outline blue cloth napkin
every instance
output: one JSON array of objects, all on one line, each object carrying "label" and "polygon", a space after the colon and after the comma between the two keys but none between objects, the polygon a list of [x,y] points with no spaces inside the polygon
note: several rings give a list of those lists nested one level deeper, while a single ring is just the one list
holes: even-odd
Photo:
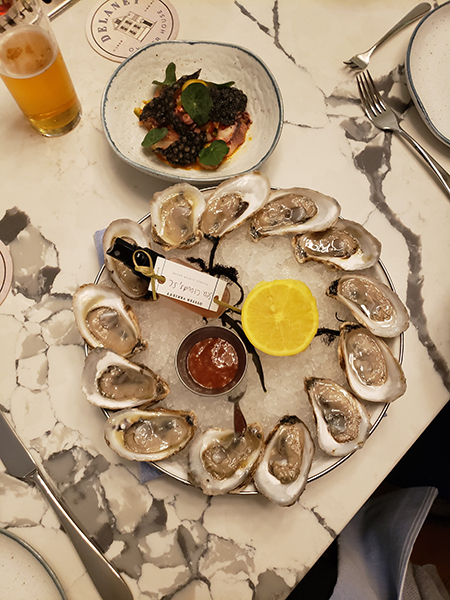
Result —
[{"label": "blue cloth napkin", "polygon": [[[147,463],[139,463],[139,470],[140,482],[143,483],[160,477],[164,474],[151,464]],[[94,233],[94,242],[97,254],[99,264],[101,267],[104,263],[103,247],[102,245],[105,229],[99,230]]]},{"label": "blue cloth napkin", "polygon": [[401,600],[410,557],[414,543],[438,491],[435,487],[417,487],[399,490],[379,497],[372,498],[363,506],[338,537],[338,575],[336,585],[330,600]]}]

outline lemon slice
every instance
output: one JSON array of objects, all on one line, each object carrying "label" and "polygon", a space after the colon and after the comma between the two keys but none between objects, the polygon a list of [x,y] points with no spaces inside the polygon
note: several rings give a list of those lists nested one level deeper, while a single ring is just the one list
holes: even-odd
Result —
[{"label": "lemon slice", "polygon": [[181,89],[181,91],[183,91],[190,85],[194,83],[199,83],[205,86],[206,87],[208,87],[207,83],[205,81],[196,79],[189,79],[191,80],[187,80],[183,85]]},{"label": "lemon slice", "polygon": [[250,342],[258,349],[267,354],[277,356],[290,356],[301,352],[307,348],[317,332],[319,317],[315,299],[307,285],[298,280],[288,279],[268,282],[263,281],[256,285],[248,295],[242,307],[242,326]]}]

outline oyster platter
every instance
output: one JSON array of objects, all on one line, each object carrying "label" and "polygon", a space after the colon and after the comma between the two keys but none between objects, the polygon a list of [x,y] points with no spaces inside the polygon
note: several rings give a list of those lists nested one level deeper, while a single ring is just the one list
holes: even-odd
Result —
[{"label": "oyster platter", "polygon": [[[260,493],[278,505],[289,506],[295,503],[308,483],[339,465],[356,451],[363,451],[364,443],[375,430],[390,403],[405,394],[406,382],[402,369],[403,335],[409,324],[408,314],[380,260],[381,243],[361,225],[342,217],[338,201],[317,191],[298,187],[274,190],[265,174],[255,171],[229,179],[213,189],[203,190],[182,182],[152,196],[148,213],[137,223],[126,218],[111,222],[105,232],[103,240],[105,264],[94,282],[80,286],[74,294],[73,309],[77,325],[86,344],[86,358],[81,384],[87,400],[105,411],[105,442],[124,459],[149,462],[172,477],[200,488],[207,495]],[[247,297],[260,283],[281,281],[302,281],[312,293],[320,319],[315,335],[304,351],[282,356],[264,352],[251,345],[240,312]],[[177,356],[181,341],[193,331],[212,325],[231,331],[245,343],[249,362],[237,393],[212,389],[200,394],[188,388],[178,375]],[[155,285],[164,280],[150,257],[161,257],[227,283],[218,306],[205,310],[188,301],[155,292]],[[144,268],[137,258],[145,255],[150,262]],[[127,257],[116,250],[120,246],[130,251]]]}]

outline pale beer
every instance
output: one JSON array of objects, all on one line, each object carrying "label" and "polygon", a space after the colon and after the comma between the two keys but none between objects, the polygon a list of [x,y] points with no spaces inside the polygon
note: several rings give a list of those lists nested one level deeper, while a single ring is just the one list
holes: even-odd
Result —
[{"label": "pale beer", "polygon": [[0,62],[2,66],[2,79],[32,126],[43,135],[57,135],[67,132],[77,124],[81,113],[79,101],[65,64],[56,42],[48,32],[43,29],[29,25],[14,27],[0,36]]}]

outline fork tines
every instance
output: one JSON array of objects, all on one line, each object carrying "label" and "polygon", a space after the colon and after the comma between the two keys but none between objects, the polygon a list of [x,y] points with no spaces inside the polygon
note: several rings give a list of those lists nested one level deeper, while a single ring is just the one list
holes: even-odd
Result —
[{"label": "fork tines", "polygon": [[382,98],[378,92],[369,71],[358,73],[356,77],[359,91],[361,98],[364,111],[368,117],[373,116],[368,114],[370,107],[375,115],[382,112],[386,109],[386,107]]}]

